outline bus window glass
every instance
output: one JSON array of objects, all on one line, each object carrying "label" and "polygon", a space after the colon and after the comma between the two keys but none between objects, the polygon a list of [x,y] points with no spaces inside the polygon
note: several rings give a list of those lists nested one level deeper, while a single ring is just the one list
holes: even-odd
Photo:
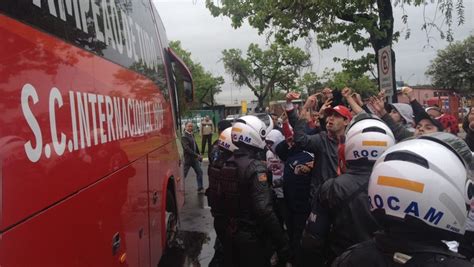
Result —
[{"label": "bus window glass", "polygon": [[186,103],[191,103],[193,100],[193,92],[192,83],[190,81],[184,80],[183,82],[184,92],[184,96]]},{"label": "bus window glass", "polygon": [[172,62],[173,80],[175,81],[177,93],[178,102],[179,110],[182,112],[186,112],[189,108],[189,104],[192,103],[193,99],[194,92],[192,80],[192,75],[190,71],[182,60],[171,48],[168,48],[170,58]]}]

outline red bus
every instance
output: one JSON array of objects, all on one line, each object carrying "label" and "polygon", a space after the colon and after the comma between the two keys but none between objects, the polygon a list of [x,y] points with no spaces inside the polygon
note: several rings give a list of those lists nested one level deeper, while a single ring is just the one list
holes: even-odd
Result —
[{"label": "red bus", "polygon": [[29,266],[157,266],[168,240],[172,238],[178,223],[178,212],[184,201],[184,185],[182,169],[182,150],[178,136],[180,132],[179,109],[193,98],[192,78],[188,69],[169,47],[163,24],[151,0],[2,0],[0,5],[0,263],[2,267]]}]

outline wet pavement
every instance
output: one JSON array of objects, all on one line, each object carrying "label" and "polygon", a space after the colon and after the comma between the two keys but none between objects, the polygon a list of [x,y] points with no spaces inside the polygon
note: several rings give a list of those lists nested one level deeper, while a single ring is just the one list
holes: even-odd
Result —
[{"label": "wet pavement", "polygon": [[[198,194],[197,190],[196,175],[191,168],[185,181],[185,187],[186,191],[185,198],[185,203],[180,213],[180,222],[179,231],[176,244],[164,254],[158,266],[165,267],[171,266],[176,267],[186,267],[190,266],[195,267],[204,266],[208,266],[214,254],[214,250],[213,246],[215,241],[216,235],[213,226],[213,220],[208,205],[206,196],[203,194]],[[203,162],[201,166],[204,174],[203,178],[204,188],[208,188],[207,162]]]}]

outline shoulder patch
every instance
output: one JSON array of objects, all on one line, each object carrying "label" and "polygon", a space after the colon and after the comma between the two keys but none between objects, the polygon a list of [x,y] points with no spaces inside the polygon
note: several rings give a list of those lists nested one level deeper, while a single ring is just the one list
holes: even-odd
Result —
[{"label": "shoulder patch", "polygon": [[267,174],[265,173],[258,173],[257,178],[258,176],[258,181],[261,182],[266,182],[267,180]]}]

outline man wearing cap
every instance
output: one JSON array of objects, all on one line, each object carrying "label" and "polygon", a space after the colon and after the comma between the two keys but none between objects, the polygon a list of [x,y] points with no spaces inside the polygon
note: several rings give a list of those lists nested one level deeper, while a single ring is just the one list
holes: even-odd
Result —
[{"label": "man wearing cap", "polygon": [[[405,128],[411,132],[414,132],[413,110],[411,106],[407,104],[403,103],[393,103],[385,106],[388,111],[388,116],[390,116],[394,123],[400,124]],[[369,108],[365,105],[360,102],[362,101],[357,102],[353,96],[358,94],[353,94],[352,89],[347,87],[345,87],[342,91],[343,96],[352,109],[353,113],[358,114],[363,112],[372,113]],[[384,93],[380,92],[378,97],[383,99]]]},{"label": "man wearing cap", "polygon": [[456,135],[459,133],[459,129],[458,120],[452,115],[443,113],[441,109],[438,107],[434,106],[432,107],[427,107],[426,111],[430,117],[439,121],[447,131],[451,133]]},{"label": "man wearing cap", "polygon": [[414,99],[410,101],[411,106],[415,112],[415,116],[414,120],[416,125],[415,132],[411,132],[400,124],[396,123],[385,109],[383,100],[375,97],[371,97],[370,103],[375,110],[377,114],[389,127],[392,130],[396,140],[398,142],[407,138],[436,132],[443,132],[444,130],[443,126],[438,120],[434,119],[427,114],[418,102]]},{"label": "man wearing cap", "polygon": [[306,118],[308,114],[317,104],[317,99],[316,95],[310,96],[306,102],[297,121],[295,112],[292,111],[293,107],[290,101],[294,98],[290,92],[287,96],[287,110],[291,123],[294,123],[294,139],[295,145],[311,153],[314,153],[316,165],[313,169],[311,181],[311,196],[314,196],[321,184],[325,181],[330,178],[336,177],[345,171],[344,150],[344,139],[345,129],[352,118],[351,112],[344,106],[340,105],[333,108],[329,107],[324,110],[326,118],[326,126],[327,132],[323,132],[313,135],[306,135],[305,129],[308,122]]}]

